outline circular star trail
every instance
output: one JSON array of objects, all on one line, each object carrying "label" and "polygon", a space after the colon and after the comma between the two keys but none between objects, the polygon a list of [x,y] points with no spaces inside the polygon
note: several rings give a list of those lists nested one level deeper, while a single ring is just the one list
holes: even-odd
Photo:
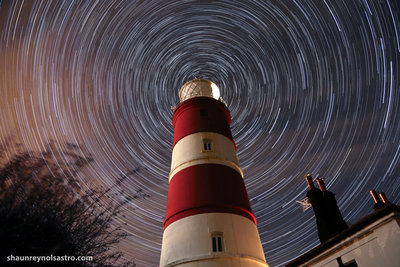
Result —
[{"label": "circular star trail", "polygon": [[[120,244],[126,258],[134,258],[138,266],[158,266],[167,196],[173,134],[171,107],[178,102],[178,91],[183,84],[194,78],[207,78],[218,85],[232,115],[232,130],[252,207],[258,221],[258,227],[267,262],[272,266],[280,266],[319,244],[312,210],[303,211],[296,200],[304,199],[307,189],[304,178],[307,173],[324,178],[329,190],[335,192],[344,218],[350,225],[371,212],[373,203],[368,191],[373,188],[384,192],[393,203],[400,204],[400,80],[400,3],[394,0],[380,1],[367,0],[341,1],[235,1],[9,1],[0,1],[0,136],[2,140],[13,133],[28,149],[40,150],[48,140],[53,139],[59,152],[64,151],[65,142],[79,144],[82,150],[93,155],[95,161],[77,177],[85,187],[113,187],[104,206],[129,198],[122,216],[115,219],[131,236]],[[127,177],[122,184],[115,186],[117,179]]]}]

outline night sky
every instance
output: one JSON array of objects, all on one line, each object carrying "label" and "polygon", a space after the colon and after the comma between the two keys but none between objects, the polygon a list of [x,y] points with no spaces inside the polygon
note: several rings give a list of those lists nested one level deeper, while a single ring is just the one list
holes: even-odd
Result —
[{"label": "night sky", "polygon": [[127,258],[134,258],[139,267],[158,266],[166,205],[173,136],[171,107],[178,103],[178,91],[185,82],[195,78],[208,78],[218,85],[231,113],[231,126],[252,207],[258,221],[258,227],[267,262],[272,266],[280,266],[319,244],[312,209],[304,211],[296,201],[304,198],[307,191],[306,174],[324,177],[328,190],[335,192],[343,217],[350,225],[372,211],[373,202],[368,190],[384,191],[392,203],[400,204],[400,0],[353,0],[349,1],[307,0],[240,1],[236,0],[206,1],[120,1],[6,1],[0,1],[0,140],[12,134],[30,150],[40,150],[48,140],[53,139],[57,150],[64,151],[66,142],[79,144],[83,152],[93,154],[94,162],[78,176],[78,180],[88,189],[114,186],[119,177],[129,177],[120,185],[115,187],[101,204],[105,207],[134,195],[150,195],[131,200],[117,219],[132,236],[120,245]]}]

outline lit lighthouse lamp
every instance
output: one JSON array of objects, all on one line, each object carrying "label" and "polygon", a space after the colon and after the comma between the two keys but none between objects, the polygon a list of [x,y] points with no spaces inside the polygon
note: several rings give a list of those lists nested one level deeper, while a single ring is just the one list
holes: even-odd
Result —
[{"label": "lit lighthouse lamp", "polygon": [[179,93],[180,101],[173,113],[173,126],[175,131],[174,135],[167,207],[164,228],[160,266],[230,266],[253,267],[268,266],[265,259],[256,224],[256,219],[251,209],[243,179],[243,173],[239,165],[236,152],[236,146],[233,140],[230,129],[230,114],[228,109],[222,101],[218,87],[209,80],[201,79],[196,79],[184,84]]}]

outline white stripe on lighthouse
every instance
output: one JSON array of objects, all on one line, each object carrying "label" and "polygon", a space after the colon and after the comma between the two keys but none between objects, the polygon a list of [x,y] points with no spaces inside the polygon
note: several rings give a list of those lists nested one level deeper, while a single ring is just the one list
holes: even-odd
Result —
[{"label": "white stripe on lighthouse", "polygon": [[198,132],[184,137],[176,143],[173,149],[172,154],[171,171],[169,177],[169,182],[175,174],[181,170],[187,167],[199,164],[204,164],[208,163],[225,165],[234,169],[243,177],[243,173],[239,165],[235,147],[232,140],[223,135],[212,132]]},{"label": "white stripe on lighthouse", "polygon": [[[269,267],[266,263],[257,228],[253,222],[245,217],[234,214],[224,213],[206,213],[183,218],[171,224],[164,232],[160,266],[199,266],[196,264],[207,266],[229,267],[234,266],[259,267]],[[220,238],[220,243],[213,241],[214,233]]]}]

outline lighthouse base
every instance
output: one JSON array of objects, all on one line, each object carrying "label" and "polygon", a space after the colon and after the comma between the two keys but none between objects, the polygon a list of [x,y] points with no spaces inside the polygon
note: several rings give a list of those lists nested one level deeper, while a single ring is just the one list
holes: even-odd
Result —
[{"label": "lighthouse base", "polygon": [[217,257],[219,258],[210,258],[204,259],[192,260],[189,262],[182,263],[176,262],[164,266],[167,267],[173,266],[186,267],[245,267],[262,267],[269,266],[264,262],[258,261],[258,260],[242,258],[239,257],[235,258],[234,256],[230,255],[226,257],[228,258]]},{"label": "lighthouse base", "polygon": [[232,267],[236,266],[245,267],[269,267],[266,263],[257,228],[253,221],[243,216],[229,213],[204,213],[186,217],[172,223],[164,231],[160,264],[160,267],[170,267],[174,266],[185,267]]}]

